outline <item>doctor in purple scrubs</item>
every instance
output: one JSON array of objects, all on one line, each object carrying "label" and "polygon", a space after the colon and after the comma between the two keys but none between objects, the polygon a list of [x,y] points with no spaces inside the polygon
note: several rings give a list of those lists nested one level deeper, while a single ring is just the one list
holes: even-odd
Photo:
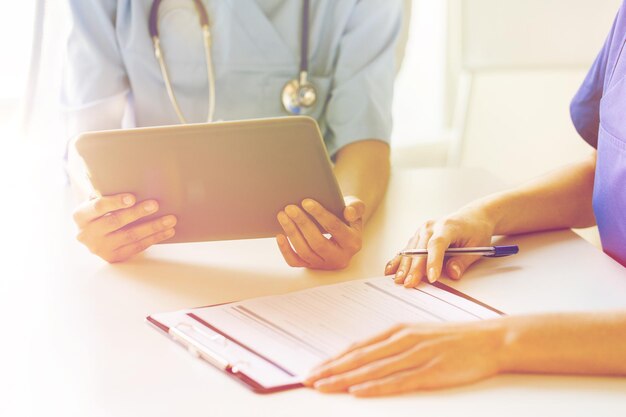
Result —
[{"label": "doctor in purple scrubs", "polygon": [[[437,280],[444,269],[448,276],[459,280],[476,258],[463,257],[444,259],[444,252],[448,247],[486,246],[494,236],[560,228],[599,226],[604,252],[626,267],[626,0],[622,5],[608,39],[571,106],[572,119],[581,136],[595,149],[589,158],[513,190],[493,195],[467,205],[448,217],[424,224],[410,241],[409,248],[428,248],[428,259],[394,258],[386,267],[386,274],[394,274],[395,282],[411,288],[425,278],[432,282]],[[626,376],[626,310],[594,314],[555,314],[535,316],[506,317],[469,324],[423,324],[398,326],[370,340],[365,341],[313,371],[306,384],[324,392],[346,391],[359,396],[385,395],[417,390],[442,388],[475,382],[499,373],[530,373]]]}]

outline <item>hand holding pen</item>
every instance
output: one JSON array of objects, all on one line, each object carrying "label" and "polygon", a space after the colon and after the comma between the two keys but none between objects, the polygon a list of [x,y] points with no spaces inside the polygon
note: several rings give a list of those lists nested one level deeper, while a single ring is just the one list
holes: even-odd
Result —
[{"label": "hand holding pen", "polygon": [[404,250],[397,254],[387,265],[385,269],[385,275],[394,275],[394,281],[407,287],[416,287],[422,279],[426,278],[432,283],[438,280],[444,272],[451,279],[459,280],[473,263],[485,256],[511,255],[517,252],[517,247],[494,248],[491,243],[495,226],[494,221],[487,216],[479,206],[468,206],[453,214],[437,221],[429,221],[423,224],[415,233],[408,243]]}]

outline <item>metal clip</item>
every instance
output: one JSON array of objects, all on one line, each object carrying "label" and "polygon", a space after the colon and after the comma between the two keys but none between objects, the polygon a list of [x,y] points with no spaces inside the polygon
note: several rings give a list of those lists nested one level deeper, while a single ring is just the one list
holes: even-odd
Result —
[{"label": "metal clip", "polygon": [[195,338],[188,334],[191,332],[199,333],[194,327],[186,323],[181,323],[174,327],[170,327],[169,333],[174,340],[185,346],[191,355],[203,359],[222,370],[226,370],[230,368],[230,364],[227,360],[211,350]]}]

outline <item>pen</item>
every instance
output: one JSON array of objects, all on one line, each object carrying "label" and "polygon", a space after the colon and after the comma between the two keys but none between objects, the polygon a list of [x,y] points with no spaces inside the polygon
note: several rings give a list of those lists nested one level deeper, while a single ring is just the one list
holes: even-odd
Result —
[{"label": "pen", "polygon": [[[448,248],[445,252],[445,256],[455,256],[470,255],[488,257],[496,258],[499,257],[504,257],[516,254],[520,251],[518,245],[510,245],[508,246],[476,247]],[[405,250],[398,253],[398,256],[428,256],[428,249],[414,249],[412,250]]]}]

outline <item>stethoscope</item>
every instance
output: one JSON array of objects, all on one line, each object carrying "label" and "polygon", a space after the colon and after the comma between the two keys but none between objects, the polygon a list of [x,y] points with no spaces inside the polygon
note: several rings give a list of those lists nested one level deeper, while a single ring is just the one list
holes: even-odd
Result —
[{"label": "stethoscope", "polygon": [[[300,67],[298,78],[288,81],[283,87],[280,98],[283,108],[292,115],[300,115],[312,113],[317,101],[317,92],[315,87],[308,78],[309,19],[310,7],[310,0],[303,0],[301,47]],[[158,11],[162,0],[154,0],[151,9],[149,19],[149,29],[154,48],[155,56],[158,62],[169,98],[178,118],[182,124],[188,123],[181,110],[172,86],[160,41],[158,23]],[[201,0],[193,0],[198,14],[203,37],[209,89],[207,122],[212,122],[215,108],[215,79],[211,51],[212,40],[207,10]]]}]

